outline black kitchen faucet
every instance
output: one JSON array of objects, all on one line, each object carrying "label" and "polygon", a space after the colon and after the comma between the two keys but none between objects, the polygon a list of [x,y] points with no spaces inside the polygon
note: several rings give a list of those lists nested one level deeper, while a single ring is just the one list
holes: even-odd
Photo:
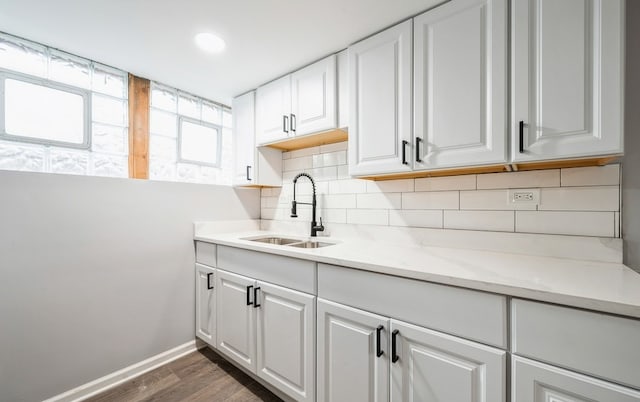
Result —
[{"label": "black kitchen faucet", "polygon": [[[322,219],[321,217],[319,226],[316,221],[316,209],[317,205],[316,196],[316,190],[315,183],[313,179],[309,174],[305,173],[299,173],[293,180],[293,198],[291,212],[291,217],[296,219],[297,215],[297,204],[312,205],[311,237],[316,237],[318,231],[324,231],[324,227],[322,223]],[[309,179],[313,187],[312,203],[297,202],[295,192],[297,180],[301,177],[305,177]]]}]

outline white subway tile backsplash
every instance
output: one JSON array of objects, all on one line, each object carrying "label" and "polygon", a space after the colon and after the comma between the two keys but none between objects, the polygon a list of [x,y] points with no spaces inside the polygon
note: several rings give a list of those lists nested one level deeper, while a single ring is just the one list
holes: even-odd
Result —
[{"label": "white subway tile backsplash", "polygon": [[383,209],[347,209],[347,224],[360,224],[383,225],[389,225],[389,210]]},{"label": "white subway tile backsplash", "polygon": [[526,233],[539,233],[572,235],[614,237],[615,233],[615,212],[609,212],[560,211],[516,211],[516,231]]},{"label": "white subway tile backsplash", "polygon": [[460,191],[460,210],[536,210],[536,204],[527,204],[509,203],[509,190],[479,190],[475,191]]},{"label": "white subway tile backsplash", "polygon": [[356,194],[322,194],[318,196],[318,201],[319,205],[323,208],[356,208]]},{"label": "white subway tile backsplash", "polygon": [[320,148],[320,153],[326,153],[340,151],[346,151],[347,149],[348,143],[349,142],[345,141],[343,142],[321,145]]},{"label": "white subway tile backsplash", "polygon": [[401,193],[371,193],[367,194],[356,194],[357,208],[362,209],[401,209]]},{"label": "white subway tile backsplash", "polygon": [[374,193],[384,193],[389,192],[393,193],[400,192],[414,192],[414,179],[401,179],[399,180],[373,181],[367,181],[367,192]]},{"label": "white subway tile backsplash", "polygon": [[496,189],[519,188],[548,187],[560,187],[560,169],[553,169],[551,170],[538,170],[517,172],[495,173],[483,174],[477,175],[477,189]]},{"label": "white subway tile backsplash", "polygon": [[288,172],[295,171],[298,173],[303,171],[303,170],[312,168],[312,156],[302,156],[304,157],[299,157],[283,160],[283,171]]},{"label": "white subway tile backsplash", "polygon": [[589,167],[567,168],[561,169],[561,186],[598,186],[613,185],[618,186],[620,183],[620,164],[611,164],[613,165]]},{"label": "white subway tile backsplash", "polygon": [[332,181],[328,182],[329,186],[329,193],[335,194],[356,193],[362,193],[366,192],[367,185],[367,181],[358,179],[346,179],[344,180],[340,180]]},{"label": "white subway tile backsplash", "polygon": [[440,177],[436,177],[415,179],[415,191],[437,191],[460,190],[476,190],[476,175],[461,175],[463,176]]},{"label": "white subway tile backsplash", "polygon": [[[350,178],[348,168],[347,141],[283,153],[283,188],[264,188],[261,192],[261,204],[262,220],[307,221],[311,219],[311,206],[299,205],[297,219],[290,217],[290,205],[293,193],[293,177],[302,172],[308,173],[315,179],[318,198],[318,213],[326,224],[366,224],[391,226],[517,232],[612,237],[620,237],[620,165],[487,174],[378,181]],[[540,193],[540,204],[514,204],[509,202],[509,189],[530,190]],[[296,185],[296,199],[302,202],[311,202],[312,187],[305,178]]]},{"label": "white subway tile backsplash", "polygon": [[426,192],[402,193],[402,209],[459,209],[459,191],[448,191],[446,192]]},{"label": "white subway tile backsplash", "polygon": [[389,210],[389,225],[394,226],[418,227],[433,228],[443,228],[443,210]]},{"label": "white subway tile backsplash", "polygon": [[480,230],[510,232],[514,231],[514,211],[450,211],[448,210],[444,212],[444,229],[451,229]]},{"label": "white subway tile backsplash", "polygon": [[620,206],[618,186],[595,186],[593,187],[578,187],[546,188],[541,190],[541,201],[539,206],[539,210],[571,211],[618,211]]}]

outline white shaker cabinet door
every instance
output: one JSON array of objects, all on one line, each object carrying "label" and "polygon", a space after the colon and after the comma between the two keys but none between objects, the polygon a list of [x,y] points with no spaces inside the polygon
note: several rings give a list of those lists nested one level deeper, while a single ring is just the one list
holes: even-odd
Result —
[{"label": "white shaker cabinet door", "polygon": [[253,303],[255,280],[246,277],[221,270],[218,270],[216,279],[217,309],[217,349],[229,358],[254,373],[256,368],[255,310]]},{"label": "white shaker cabinet door", "polygon": [[301,135],[333,129],[337,127],[337,104],[336,55],[332,55],[324,59],[291,74],[291,93],[292,105],[290,127],[292,134]]},{"label": "white shaker cabinet door", "polygon": [[408,20],[349,47],[349,92],[350,96],[349,119],[349,171],[351,175],[369,175],[411,171],[411,142],[412,46],[412,21]]},{"label": "white shaker cabinet door", "polygon": [[215,269],[202,265],[196,263],[196,335],[208,344],[215,348],[216,346],[216,318],[215,285]]},{"label": "white shaker cabinet door", "polygon": [[290,129],[291,96],[291,76],[288,75],[260,87],[256,90],[256,143],[260,145],[287,138],[291,132]]},{"label": "white shaker cabinet door", "polygon": [[511,391],[512,395],[511,402],[636,402],[640,401],[640,392],[627,388],[541,363],[514,356],[512,360],[512,386]]},{"label": "white shaker cabinet door", "polygon": [[507,31],[508,23],[507,0],[454,0],[414,18],[414,74],[415,78],[414,107],[414,170],[489,164],[501,164],[507,161]]},{"label": "white shaker cabinet door", "polygon": [[[408,324],[391,320],[392,357],[391,355],[391,402],[411,401],[434,402],[474,402],[481,401],[502,402],[506,401],[506,352],[504,351]],[[394,344],[397,358],[394,360]]]},{"label": "white shaker cabinet door", "polygon": [[383,402],[389,400],[389,319],[385,317],[324,300],[318,300],[318,342],[317,346],[318,366],[318,402]]},{"label": "white shaker cabinet door", "polygon": [[315,401],[315,296],[258,281],[255,303],[257,314],[257,375],[262,378],[286,394],[298,401]]},{"label": "white shaker cabinet door", "polygon": [[512,117],[512,154],[515,162],[621,153],[623,149],[623,120],[624,0],[513,0],[512,5]]},{"label": "white shaker cabinet door", "polygon": [[232,108],[233,112],[234,158],[234,168],[233,185],[251,185],[255,181],[256,175],[256,165],[255,156],[256,152],[255,141],[255,91],[253,91],[233,99]]}]

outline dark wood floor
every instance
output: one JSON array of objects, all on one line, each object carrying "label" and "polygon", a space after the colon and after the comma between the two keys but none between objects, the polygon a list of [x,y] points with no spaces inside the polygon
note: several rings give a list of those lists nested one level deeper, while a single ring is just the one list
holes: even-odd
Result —
[{"label": "dark wood floor", "polygon": [[204,348],[140,376],[87,400],[93,402],[120,401],[124,402],[153,401],[207,401],[211,402],[232,401],[282,401],[279,398],[234,366],[208,348]]}]

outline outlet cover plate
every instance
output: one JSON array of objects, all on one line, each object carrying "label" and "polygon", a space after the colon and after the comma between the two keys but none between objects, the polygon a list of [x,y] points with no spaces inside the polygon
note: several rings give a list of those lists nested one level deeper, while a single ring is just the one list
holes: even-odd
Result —
[{"label": "outlet cover plate", "polygon": [[508,189],[508,205],[539,205],[540,201],[540,189]]}]

